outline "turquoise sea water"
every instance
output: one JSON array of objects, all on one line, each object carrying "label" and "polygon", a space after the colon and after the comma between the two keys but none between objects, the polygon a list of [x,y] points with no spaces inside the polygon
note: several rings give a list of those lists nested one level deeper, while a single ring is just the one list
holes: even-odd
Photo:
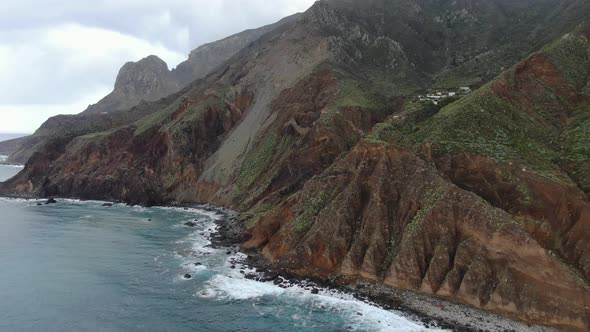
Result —
[{"label": "turquoise sea water", "polygon": [[[228,254],[228,248],[215,249],[210,247],[209,236],[216,226],[214,220],[220,217],[214,213],[194,209],[150,208],[123,206],[103,207],[101,202],[83,202],[60,199],[58,204],[38,206],[35,201],[0,199],[0,331],[347,331],[423,331],[427,329],[397,313],[383,310],[355,299],[351,296],[328,290],[323,290],[316,296],[301,287],[284,289],[274,285],[245,279],[239,271],[254,272],[238,264],[236,269],[231,269],[232,261],[245,257],[239,253]],[[194,219],[198,225],[193,229],[183,224]],[[183,279],[186,273],[192,274],[192,280]]]},{"label": "turquoise sea water", "polygon": [[[24,168],[22,167],[24,166],[16,165],[0,165],[0,182],[8,179],[15,175]],[[2,155],[0,155],[0,163],[4,162],[5,161],[7,157]]]}]

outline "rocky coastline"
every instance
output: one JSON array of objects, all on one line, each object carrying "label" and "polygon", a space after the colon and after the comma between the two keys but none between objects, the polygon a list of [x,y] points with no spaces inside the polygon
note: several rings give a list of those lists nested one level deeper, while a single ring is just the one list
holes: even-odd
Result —
[{"label": "rocky coastline", "polygon": [[[244,269],[253,269],[257,273],[244,273],[245,278],[261,282],[270,282],[280,287],[285,288],[300,286],[313,294],[317,294],[318,289],[329,289],[352,295],[360,301],[371,304],[386,310],[399,312],[413,320],[419,321],[428,327],[462,332],[483,331],[489,332],[512,331],[530,331],[547,332],[556,330],[551,328],[537,325],[531,325],[450,301],[409,291],[396,289],[361,279],[333,276],[327,279],[297,275],[284,268],[273,266],[256,250],[245,250],[241,247],[245,241],[246,227],[239,219],[239,212],[228,208],[218,207],[208,204],[188,204],[176,202],[172,202],[163,206],[185,209],[197,209],[217,214],[221,217],[216,221],[217,227],[211,235],[211,247],[228,249],[228,254],[234,254],[238,252],[245,254],[246,259],[234,261],[236,268]],[[77,199],[75,198],[43,198],[31,195],[1,193],[3,198],[34,200],[38,201],[40,205],[55,204],[61,199]],[[122,204],[133,205],[122,201],[106,201],[102,206],[107,208],[115,204]]]},{"label": "rocky coastline", "polygon": [[[244,277],[261,282],[272,282],[277,286],[286,288],[298,285],[314,293],[319,288],[333,289],[344,293],[351,294],[359,300],[375,305],[384,309],[399,312],[430,327],[462,332],[481,331],[557,331],[551,328],[537,325],[530,325],[477,309],[445,300],[408,291],[400,290],[363,280],[339,277],[335,276],[329,279],[307,278],[294,274],[283,268],[278,268],[271,265],[255,250],[244,250],[247,259],[234,263],[253,268],[258,272],[254,274],[246,274]],[[221,219],[217,221],[218,228],[211,238],[213,247],[240,248],[244,241],[245,226],[241,223],[237,217],[239,213],[225,208],[216,208],[209,205],[193,206],[223,215]]]}]

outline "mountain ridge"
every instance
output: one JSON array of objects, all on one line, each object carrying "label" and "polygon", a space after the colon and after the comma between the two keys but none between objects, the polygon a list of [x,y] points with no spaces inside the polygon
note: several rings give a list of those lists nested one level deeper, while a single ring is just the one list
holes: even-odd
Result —
[{"label": "mountain ridge", "polygon": [[[241,49],[262,36],[276,27],[289,22],[297,18],[299,14],[294,14],[280,20],[275,23],[255,29],[250,29],[220,40],[203,45],[194,49],[188,59],[172,70],[168,70],[168,65],[154,54],[136,62],[129,62],[122,66],[117,76],[113,91],[103,98],[97,104],[91,105],[80,114],[80,122],[89,120],[83,116],[88,114],[103,115],[116,112],[126,111],[144,101],[153,102],[178,92],[183,88],[189,85],[194,81],[202,78],[226,61]],[[70,135],[66,126],[59,126],[60,131],[51,132],[47,130],[50,126],[46,122],[32,136],[5,143],[0,143],[0,149],[9,155],[9,162],[24,164],[33,154],[41,149],[43,145],[56,136]],[[66,118],[71,122],[72,117],[57,116],[49,120],[55,122]],[[99,119],[97,122],[106,122]]]},{"label": "mountain ridge", "polygon": [[[220,67],[159,105],[147,103],[149,114],[108,130],[81,135],[36,154],[17,177],[0,186],[2,191],[48,197],[57,196],[125,201],[132,204],[207,203],[239,209],[246,249],[260,251],[272,266],[298,275],[372,282],[436,296],[522,320],[572,330],[583,330],[590,322],[590,264],[590,205],[588,201],[588,118],[590,33],[583,19],[590,11],[590,6],[584,1],[460,1],[393,1],[352,2],[362,6],[362,10],[349,10],[350,1],[320,1],[296,19],[277,27],[237,53]],[[457,87],[470,81],[475,92],[436,104],[418,99],[417,94],[440,87],[441,76],[460,75],[442,85]],[[443,35],[436,28],[450,25]]]}]

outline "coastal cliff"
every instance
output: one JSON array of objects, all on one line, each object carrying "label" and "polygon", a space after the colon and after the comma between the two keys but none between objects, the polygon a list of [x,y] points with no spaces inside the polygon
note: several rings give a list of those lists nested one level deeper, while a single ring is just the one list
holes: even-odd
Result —
[{"label": "coastal cliff", "polygon": [[[590,29],[584,20],[590,13],[590,6],[584,1],[430,1],[426,0],[358,1],[331,0],[318,2],[305,13],[276,26],[244,47],[207,76],[193,82],[165,98],[111,114],[111,123],[47,142],[29,159],[23,172],[0,187],[3,192],[47,197],[56,196],[125,201],[132,204],[209,203],[238,209],[245,228],[244,249],[259,251],[271,265],[297,275],[329,279],[339,276],[432,295],[531,323],[581,331],[590,325],[590,108]],[[457,91],[466,86],[473,92],[431,102],[417,96],[438,91]],[[149,78],[150,86],[167,86]]]}]

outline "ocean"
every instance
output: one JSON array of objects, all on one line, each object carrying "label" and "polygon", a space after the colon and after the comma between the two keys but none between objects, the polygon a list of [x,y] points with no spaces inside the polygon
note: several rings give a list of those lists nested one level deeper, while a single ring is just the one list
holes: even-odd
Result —
[{"label": "ocean", "polygon": [[23,165],[2,165],[1,163],[5,162],[8,157],[3,155],[0,155],[0,182],[5,181],[15,175],[23,169]]},{"label": "ocean", "polygon": [[29,135],[29,134],[10,133],[0,133],[0,142],[13,139],[16,138],[23,137]]},{"label": "ocean", "polygon": [[[0,199],[0,331],[316,331],[425,331],[429,329],[397,312],[387,311],[355,299],[350,295],[326,289],[315,295],[301,286],[284,289],[274,285],[246,279],[240,270],[249,273],[256,272],[237,262],[246,256],[227,248],[213,249],[208,238],[216,227],[215,221],[221,215],[196,209],[128,207],[122,204],[105,207],[102,202],[66,200],[58,200],[57,204],[39,206],[35,201]],[[194,220],[198,226],[190,228],[183,224]],[[14,173],[14,169],[5,169],[3,174]],[[192,279],[185,279],[185,274],[190,274]]]}]

